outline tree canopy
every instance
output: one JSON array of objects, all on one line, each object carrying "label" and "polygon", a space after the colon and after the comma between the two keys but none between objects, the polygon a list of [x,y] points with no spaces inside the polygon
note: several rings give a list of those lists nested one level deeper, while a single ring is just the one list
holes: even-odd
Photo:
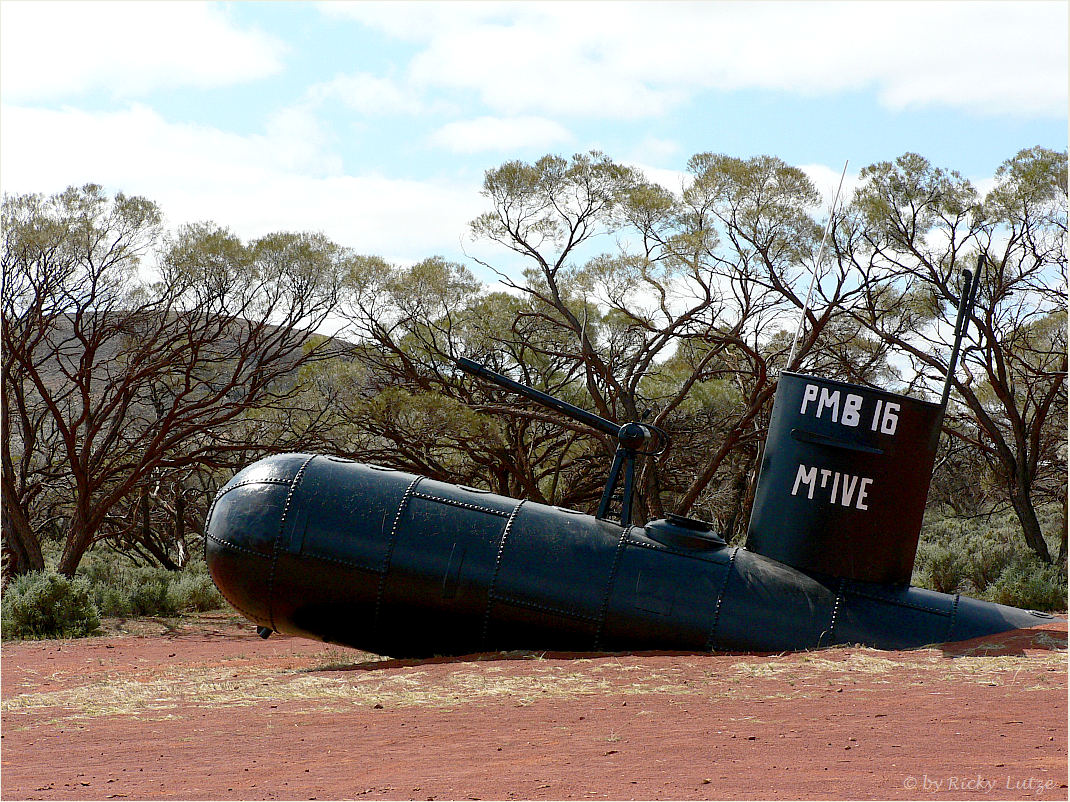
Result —
[{"label": "tree canopy", "polygon": [[[482,191],[489,209],[471,222],[469,234],[521,256],[527,267],[517,276],[481,261],[498,276],[505,291],[486,287],[467,266],[434,256],[408,266],[353,252],[316,233],[278,232],[248,242],[207,221],[166,231],[155,203],[88,185],[51,196],[20,195],[3,200],[3,543],[8,572],[43,568],[43,543],[60,544],[59,570],[70,575],[94,542],[170,568],[187,560],[213,490],[237,467],[271,450],[321,450],[550,504],[594,511],[615,446],[610,438],[458,372],[455,358],[467,357],[615,422],[647,421],[668,433],[672,447],[642,460],[636,485],[635,518],[691,512],[714,521],[730,537],[746,530],[771,403],[781,370],[801,371],[933,398],[945,378],[962,270],[982,262],[978,296],[953,389],[932,497],[970,515],[1013,508],[1029,548],[1046,561],[1053,558],[1035,513],[1038,503],[1063,504],[1062,559],[1066,557],[1067,154],[1032,147],[1005,161],[985,195],[964,178],[911,153],[864,168],[856,194],[830,221],[807,174],[773,156],[694,155],[678,188],[666,187],[598,152],[507,163],[486,172]],[[828,259],[814,263],[825,223],[831,231]],[[815,293],[804,310],[807,288],[816,272]]]}]

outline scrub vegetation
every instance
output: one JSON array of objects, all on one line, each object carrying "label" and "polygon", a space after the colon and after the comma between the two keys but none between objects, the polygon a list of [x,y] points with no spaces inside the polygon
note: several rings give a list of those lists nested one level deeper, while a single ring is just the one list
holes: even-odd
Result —
[{"label": "scrub vegetation", "polygon": [[[938,512],[930,510],[923,527],[911,584],[947,593],[961,593],[977,598],[1017,607],[1047,611],[1065,611],[1067,607],[1067,572],[1065,562],[1044,563],[1036,554],[1020,546],[1021,533],[1013,514],[986,516],[982,519],[967,519],[956,517],[942,517]],[[1053,504],[1038,511],[1047,531],[1058,532],[1061,512]]]},{"label": "scrub vegetation", "polygon": [[2,599],[2,629],[4,638],[67,638],[94,634],[99,630],[102,617],[175,616],[221,608],[226,604],[209,576],[203,559],[192,560],[180,570],[173,571],[157,566],[139,566],[113,555],[90,552],[73,580],[49,570],[23,574],[15,577],[4,591]]},{"label": "scrub vegetation", "polygon": [[[480,282],[468,267],[436,256],[401,266],[335,244],[321,234],[281,232],[247,242],[213,222],[164,229],[162,212],[152,201],[87,185],[56,194],[3,198],[2,413],[4,636],[90,631],[96,615],[170,614],[220,603],[200,561],[202,529],[214,491],[244,464],[282,450],[325,452],[591,513],[597,506],[614,446],[610,439],[473,379],[454,368],[456,357],[469,358],[616,422],[646,420],[670,434],[672,447],[638,465],[634,517],[652,519],[671,511],[707,519],[735,543],[745,537],[771,405],[780,370],[800,371],[936,400],[945,378],[962,271],[982,262],[978,296],[954,379],[915,574],[915,583],[1028,607],[1066,609],[1067,507],[1067,154],[1037,147],[1020,151],[1001,165],[986,195],[958,174],[911,153],[864,168],[861,187],[836,211],[810,303],[805,303],[827,214],[808,176],[772,155],[741,159],[707,152],[690,158],[682,188],[668,189],[601,153],[508,162],[485,174],[486,212],[471,222],[469,236],[499,245],[515,267],[481,264],[500,278],[499,288]],[[69,612],[51,622],[22,613],[35,600]]]}]

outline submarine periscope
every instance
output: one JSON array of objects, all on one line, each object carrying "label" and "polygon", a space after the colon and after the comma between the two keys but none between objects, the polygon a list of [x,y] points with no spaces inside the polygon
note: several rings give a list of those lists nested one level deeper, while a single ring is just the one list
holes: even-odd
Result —
[{"label": "submarine periscope", "polygon": [[[598,513],[590,515],[327,455],[280,454],[247,466],[220,489],[207,516],[205,546],[210,575],[226,599],[266,637],[275,632],[335,643],[398,658],[515,650],[561,651],[716,650],[778,652],[856,643],[882,649],[905,649],[984,636],[1050,621],[1053,616],[909,585],[946,399],[938,404],[858,385],[787,372],[780,374],[745,547],[730,545],[705,522],[676,515],[638,525],[630,520],[636,455],[657,453],[668,445],[664,432],[643,423],[620,426],[462,359],[457,366],[618,438],[618,447]],[[961,338],[970,278],[966,272],[956,337]],[[623,483],[619,520],[609,520],[616,484]]]}]

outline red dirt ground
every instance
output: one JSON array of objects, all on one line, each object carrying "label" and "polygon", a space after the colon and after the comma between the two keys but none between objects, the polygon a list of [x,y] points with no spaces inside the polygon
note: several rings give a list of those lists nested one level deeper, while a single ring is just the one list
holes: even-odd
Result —
[{"label": "red dirt ground", "polygon": [[265,642],[228,613],[215,613],[178,621],[110,622],[110,635],[85,640],[9,643],[2,646],[2,799],[153,799],[1067,799],[1067,628],[1064,622],[940,648],[891,653],[856,647],[777,655],[646,653],[613,655],[512,653],[417,661],[384,660],[361,652],[275,635]]}]

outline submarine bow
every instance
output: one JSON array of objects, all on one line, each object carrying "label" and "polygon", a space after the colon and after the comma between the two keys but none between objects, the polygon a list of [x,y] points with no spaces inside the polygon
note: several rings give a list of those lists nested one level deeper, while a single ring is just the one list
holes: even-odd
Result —
[{"label": "submarine bow", "polygon": [[669,649],[783,651],[852,643],[893,650],[966,639],[1041,623],[1048,615],[903,585],[891,585],[800,569],[742,547],[730,546],[701,522],[677,516],[628,527],[592,516],[330,456],[286,454],[265,458],[240,472],[217,493],[206,526],[206,558],[212,578],[227,600],[260,629],[337,643],[392,656],[429,656],[518,649],[577,651]]}]

